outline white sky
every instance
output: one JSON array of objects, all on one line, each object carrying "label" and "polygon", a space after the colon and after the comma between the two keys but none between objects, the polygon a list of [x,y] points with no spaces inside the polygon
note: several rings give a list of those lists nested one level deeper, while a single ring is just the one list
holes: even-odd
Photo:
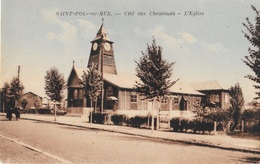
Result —
[{"label": "white sky", "polygon": [[[251,101],[255,96],[255,89],[251,86],[255,84],[243,76],[254,73],[242,62],[250,44],[244,37],[242,31],[246,31],[242,24],[247,16],[254,24],[255,20],[255,13],[251,8],[251,4],[260,9],[260,0],[164,0],[133,0],[129,1],[113,0],[30,0],[24,1],[18,0],[2,0],[1,35],[1,83],[10,82],[13,77],[17,75],[17,66],[21,65],[21,72],[20,77],[25,87],[25,92],[33,92],[41,96],[45,96],[44,85],[44,77],[49,69],[55,65],[64,76],[66,80],[71,70],[73,59],[76,66],[87,66],[91,45],[89,41],[93,40],[104,17],[104,24],[110,38],[114,43],[114,49],[117,71],[121,74],[127,74],[134,75],[136,65],[134,61],[140,59],[141,51],[145,51],[147,43],[151,44],[153,35],[158,43],[163,49],[163,57],[170,62],[176,62],[173,72],[173,79],[181,78],[181,81],[188,82],[210,81],[215,80],[229,88],[237,83],[241,85],[246,101]],[[81,12],[96,12],[107,11],[111,12],[112,16],[89,15],[85,16],[57,16],[56,13],[64,11]],[[175,16],[149,16],[150,11],[161,12],[175,12]],[[184,11],[195,11],[204,12],[204,16],[184,16]],[[146,16],[137,16],[138,11],[146,12]],[[126,16],[124,12],[134,12],[134,16]]]}]

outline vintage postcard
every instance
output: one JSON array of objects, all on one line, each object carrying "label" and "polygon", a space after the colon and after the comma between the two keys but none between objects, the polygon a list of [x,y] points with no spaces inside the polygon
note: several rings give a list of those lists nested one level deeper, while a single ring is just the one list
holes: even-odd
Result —
[{"label": "vintage postcard", "polygon": [[[259,34],[260,2],[256,0],[211,0],[207,1],[203,0],[131,0],[127,1],[113,0],[24,0],[1,0],[1,7],[1,134],[1,148],[0,161],[4,163],[173,163],[222,163],[259,162],[259,127],[253,123],[259,121],[259,100],[253,98],[259,97],[259,75],[259,65],[252,69],[246,64],[247,58],[255,49],[258,59],[248,58],[253,63],[259,59]],[[240,97],[234,101],[234,93]],[[248,38],[255,36],[255,42]],[[245,77],[251,74],[255,79]],[[193,120],[204,120],[199,123]],[[51,122],[61,124],[45,124]]]}]

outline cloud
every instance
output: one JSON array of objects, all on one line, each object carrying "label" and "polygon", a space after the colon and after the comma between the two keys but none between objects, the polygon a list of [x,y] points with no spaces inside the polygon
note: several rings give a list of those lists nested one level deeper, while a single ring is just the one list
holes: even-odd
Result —
[{"label": "cloud", "polygon": [[56,8],[51,8],[49,9],[45,9],[41,11],[41,14],[43,18],[47,23],[59,26],[59,29],[62,29],[58,32],[55,32],[51,31],[47,32],[46,35],[47,39],[52,40],[57,40],[66,45],[69,45],[75,43],[75,38],[77,34],[77,27],[73,25],[66,21],[61,21],[57,15],[56,17],[56,12],[59,10]]},{"label": "cloud", "polygon": [[197,39],[190,34],[188,33],[182,32],[184,33],[179,33],[179,34],[183,40],[184,40],[189,43],[196,43],[197,41]]},{"label": "cloud", "polygon": [[158,44],[160,44],[166,52],[167,54],[178,55],[184,55],[188,53],[189,51],[188,47],[186,46],[185,45],[185,40],[181,37],[178,35],[171,34],[168,32],[167,31],[165,27],[161,26],[157,26],[157,27],[150,31],[150,35],[153,35],[156,39],[158,42]]}]

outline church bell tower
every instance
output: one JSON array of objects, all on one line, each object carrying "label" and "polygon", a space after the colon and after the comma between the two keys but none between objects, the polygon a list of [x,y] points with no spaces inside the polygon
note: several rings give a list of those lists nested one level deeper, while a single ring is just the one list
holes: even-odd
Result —
[{"label": "church bell tower", "polygon": [[103,24],[103,20],[102,23],[102,24],[99,29],[94,40],[91,41],[91,49],[88,63],[88,67],[91,66],[92,63],[94,63],[98,65],[98,70],[103,73],[117,74],[117,72],[114,58],[113,43],[109,38]]}]

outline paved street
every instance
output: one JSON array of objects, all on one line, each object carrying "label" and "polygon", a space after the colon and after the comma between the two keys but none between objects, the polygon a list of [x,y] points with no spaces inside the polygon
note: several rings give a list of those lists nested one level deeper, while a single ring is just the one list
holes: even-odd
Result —
[{"label": "paved street", "polygon": [[[44,123],[36,121],[21,120],[17,121],[5,121],[6,119],[2,115],[1,118],[1,161],[4,162],[20,163],[22,162],[41,163],[53,163],[57,162],[64,163],[64,161],[76,163],[226,163],[249,162],[257,162],[259,159],[259,155],[255,154],[231,151],[205,147],[183,144],[167,141],[134,136],[116,133],[88,129],[72,126],[59,125],[50,123]],[[29,145],[31,149],[22,146],[20,144]],[[30,150],[34,148],[39,151]],[[14,141],[18,142],[11,142],[10,138]]]}]

